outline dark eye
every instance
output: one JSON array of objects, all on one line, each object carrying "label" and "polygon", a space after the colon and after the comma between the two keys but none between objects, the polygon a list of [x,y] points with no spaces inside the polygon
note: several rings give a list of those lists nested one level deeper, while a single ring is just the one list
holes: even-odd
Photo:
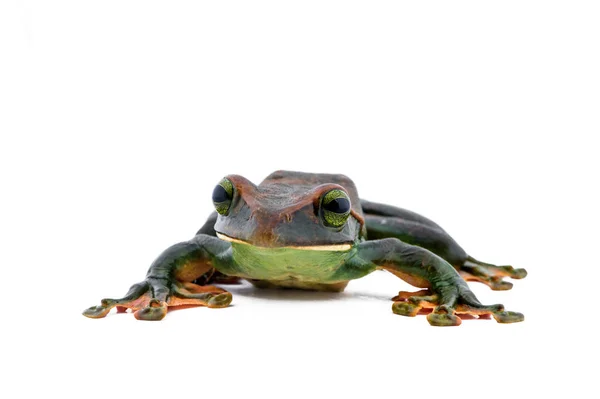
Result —
[{"label": "dark eye", "polygon": [[328,203],[324,205],[324,209],[325,209],[332,212],[343,214],[349,212],[350,208],[350,201],[346,198],[340,197],[342,198],[336,198],[332,200]]},{"label": "dark eye", "polygon": [[233,185],[229,179],[224,178],[215,188],[213,191],[212,197],[213,203],[217,212],[222,215],[226,215],[229,210],[233,196]]},{"label": "dark eye", "polygon": [[326,225],[333,227],[342,227],[350,216],[351,204],[347,194],[343,190],[335,189],[324,194],[321,201],[321,211],[323,219]]},{"label": "dark eye", "polygon": [[213,191],[212,198],[213,202],[215,203],[219,203],[224,202],[230,200],[229,196],[227,192],[223,186],[219,185],[217,185]]}]

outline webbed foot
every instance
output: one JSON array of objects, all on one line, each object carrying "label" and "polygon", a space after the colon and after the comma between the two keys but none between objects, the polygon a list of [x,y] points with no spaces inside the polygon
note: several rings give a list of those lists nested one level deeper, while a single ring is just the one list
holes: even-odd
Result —
[{"label": "webbed foot", "polygon": [[476,281],[487,285],[493,290],[508,290],[512,288],[513,284],[509,282],[503,281],[503,277],[509,277],[513,279],[521,279],[527,277],[527,271],[521,268],[517,269],[511,266],[499,266],[479,261],[471,257],[468,257],[464,264],[460,268],[459,274],[467,281]]},{"label": "webbed foot", "polygon": [[423,290],[412,293],[403,291],[397,296],[393,298],[394,302],[392,306],[392,311],[396,314],[413,317],[420,313],[431,311],[426,317],[431,326],[456,326],[460,325],[462,321],[459,315],[468,315],[462,318],[488,318],[490,314],[498,323],[510,323],[519,322],[524,320],[524,315],[517,312],[504,311],[504,306],[499,304],[486,306],[481,304],[470,290],[464,288],[460,287],[449,287],[448,290],[441,295],[435,294],[428,290]]},{"label": "webbed foot", "polygon": [[206,306],[212,308],[228,307],[232,300],[232,294],[220,288],[212,286],[201,286],[191,283],[169,282],[165,279],[154,279],[150,278],[143,282],[133,285],[125,296],[119,299],[103,299],[100,305],[91,307],[84,311],[83,315],[90,318],[103,318],[116,306],[118,313],[122,313],[131,308],[137,320],[162,320],[166,315],[169,307],[174,307],[187,305],[192,306]]}]

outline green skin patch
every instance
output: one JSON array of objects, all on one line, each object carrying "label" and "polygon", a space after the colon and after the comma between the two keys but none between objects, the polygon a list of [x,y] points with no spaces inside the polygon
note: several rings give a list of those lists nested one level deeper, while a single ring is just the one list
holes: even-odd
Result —
[{"label": "green skin patch", "polygon": [[233,186],[230,180],[226,178],[224,178],[219,182],[219,186],[220,184],[231,197],[233,194]]},{"label": "green skin patch", "polygon": [[214,204],[216,211],[220,214],[226,214],[228,209],[229,209],[230,203],[231,202],[215,202]]},{"label": "green skin patch", "polygon": [[505,277],[522,278],[526,276],[526,270],[480,262],[471,257],[435,223],[415,213],[391,206],[361,201],[351,180],[342,175],[333,175],[278,171],[257,186],[240,176],[231,175],[221,180],[213,193],[213,201],[216,211],[193,239],[169,247],[151,265],[145,280],[134,285],[122,299],[103,299],[101,305],[88,308],[83,315],[92,318],[103,318],[115,305],[119,311],[132,309],[136,318],[143,320],[161,320],[170,306],[195,305],[214,307],[227,307],[231,301],[231,294],[218,287],[194,284],[201,277],[206,284],[216,274],[247,279],[259,287],[281,287],[316,290],[342,291],[348,281],[362,277],[378,269],[384,269],[413,285],[424,289],[416,293],[401,292],[394,300],[392,311],[399,315],[414,316],[423,310],[430,310],[427,320],[434,326],[455,326],[461,323],[460,315],[491,316],[500,323],[513,323],[525,319],[521,313],[506,311],[502,305],[482,305],[468,287],[465,280],[482,282],[497,290],[511,289],[512,285],[501,280]]},{"label": "green skin patch", "polygon": [[272,281],[286,281],[289,286],[293,286],[293,282],[297,281],[299,286],[305,283],[336,283],[344,280],[338,273],[348,258],[352,257],[356,252],[356,248],[346,251],[334,251],[299,249],[287,247],[279,248],[264,248],[242,243],[232,243],[231,269],[226,270],[226,274],[245,278]]}]

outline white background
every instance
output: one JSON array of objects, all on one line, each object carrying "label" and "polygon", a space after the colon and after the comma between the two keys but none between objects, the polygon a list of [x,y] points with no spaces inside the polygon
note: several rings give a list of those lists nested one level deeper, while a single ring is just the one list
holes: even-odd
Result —
[{"label": "white background", "polygon": [[[0,7],[0,124],[2,319],[0,396],[13,398],[43,396],[74,398],[187,397],[463,397],[595,397],[598,348],[598,145],[600,97],[600,13],[596,2],[418,2],[246,1],[242,2],[4,1]],[[138,322],[128,313],[91,321],[79,313],[104,297],[122,296],[131,284],[141,280],[153,259],[167,246],[192,237],[212,209],[210,197],[214,185],[227,173],[241,174],[257,183],[275,169],[348,174],[356,182],[362,197],[415,210],[440,223],[471,255],[486,261],[528,268],[529,276],[507,292],[492,292],[483,285],[471,285],[483,303],[501,303],[526,315],[526,322],[507,326],[483,320],[465,321],[459,328],[432,328],[423,317],[409,318],[392,315],[390,297],[411,287],[382,271],[352,283],[343,295],[255,290],[247,286],[232,287],[234,306],[221,310],[198,308],[176,311],[159,323]]]}]

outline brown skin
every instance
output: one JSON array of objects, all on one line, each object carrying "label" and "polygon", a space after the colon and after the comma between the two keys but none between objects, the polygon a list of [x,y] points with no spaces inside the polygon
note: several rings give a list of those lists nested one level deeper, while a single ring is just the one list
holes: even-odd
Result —
[{"label": "brown skin", "polygon": [[[260,247],[272,247],[350,244],[365,236],[363,215],[358,194],[351,180],[342,175],[324,175],[282,171],[273,173],[258,186],[239,175],[230,175],[226,177],[235,185],[235,198],[228,215],[219,217],[214,226],[214,230],[226,235]],[[323,194],[335,189],[346,190],[352,206],[348,223],[339,230],[324,228],[318,214],[319,202]],[[293,217],[295,223],[289,223]]]}]

